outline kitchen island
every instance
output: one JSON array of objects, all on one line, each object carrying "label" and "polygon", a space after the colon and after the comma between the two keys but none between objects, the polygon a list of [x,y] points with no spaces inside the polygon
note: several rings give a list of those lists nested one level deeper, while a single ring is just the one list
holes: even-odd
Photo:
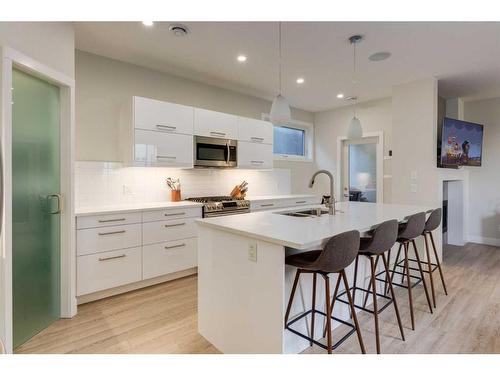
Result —
[{"label": "kitchen island", "polygon": [[[430,207],[353,202],[342,202],[337,204],[338,214],[333,216],[327,214],[317,217],[296,217],[282,214],[297,211],[292,208],[224,217],[197,220],[198,236],[198,330],[204,337],[223,353],[298,353],[309,347],[309,342],[284,329],[284,316],[295,271],[293,267],[285,266],[285,256],[296,252],[320,247],[332,236],[353,229],[363,232],[380,222],[392,219],[403,221],[406,216],[431,209]],[[308,309],[311,302],[311,275],[304,275],[301,280],[291,313],[291,318]],[[349,316],[346,305],[337,303],[334,309],[334,315],[347,320]],[[307,319],[296,323],[296,329],[307,335],[308,329]],[[324,294],[319,286],[317,293],[317,304],[324,312]],[[359,275],[365,275],[364,262],[360,262]],[[352,270],[347,270],[348,280],[352,283]],[[320,339],[323,330],[318,329],[316,338]],[[311,208],[326,208],[317,204]],[[331,283],[336,282],[336,277],[331,277]],[[322,320],[318,319],[317,324],[322,325]],[[304,211],[304,206],[296,209]]]}]

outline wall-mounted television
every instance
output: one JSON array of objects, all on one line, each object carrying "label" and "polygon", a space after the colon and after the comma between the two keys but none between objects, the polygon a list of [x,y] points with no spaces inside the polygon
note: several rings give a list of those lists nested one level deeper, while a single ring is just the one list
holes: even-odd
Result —
[{"label": "wall-mounted television", "polygon": [[444,117],[440,137],[440,143],[438,147],[440,150],[439,167],[456,168],[462,166],[481,166],[482,162],[483,126],[483,125]]}]

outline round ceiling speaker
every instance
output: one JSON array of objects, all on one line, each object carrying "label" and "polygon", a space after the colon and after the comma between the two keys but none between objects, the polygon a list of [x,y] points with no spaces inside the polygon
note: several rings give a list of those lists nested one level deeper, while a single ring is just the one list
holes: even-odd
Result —
[{"label": "round ceiling speaker", "polygon": [[173,35],[177,37],[181,37],[185,36],[189,33],[189,29],[187,26],[180,24],[171,24],[169,27],[169,31],[174,34]]},{"label": "round ceiling speaker", "polygon": [[373,53],[373,54],[369,56],[369,60],[374,62],[381,61],[388,59],[391,55],[391,53],[389,52],[384,51],[382,52]]}]

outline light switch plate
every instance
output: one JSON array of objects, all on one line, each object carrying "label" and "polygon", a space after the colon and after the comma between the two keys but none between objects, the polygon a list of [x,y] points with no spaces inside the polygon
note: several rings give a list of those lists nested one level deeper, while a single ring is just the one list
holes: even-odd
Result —
[{"label": "light switch plate", "polygon": [[418,179],[418,175],[417,171],[414,170],[413,172],[412,170],[410,176],[411,180],[416,180]]},{"label": "light switch plate", "polygon": [[248,254],[248,258],[250,261],[257,262],[257,244],[255,243],[253,243],[249,245]]},{"label": "light switch plate", "polygon": [[413,193],[417,193],[418,189],[418,185],[416,184],[411,184],[410,187],[410,191]]}]

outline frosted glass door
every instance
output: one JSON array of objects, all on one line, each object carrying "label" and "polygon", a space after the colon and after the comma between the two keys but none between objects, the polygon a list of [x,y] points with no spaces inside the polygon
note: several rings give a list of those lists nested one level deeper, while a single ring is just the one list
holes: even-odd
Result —
[{"label": "frosted glass door", "polygon": [[349,144],[349,200],[353,201],[370,202],[376,202],[377,194],[376,195],[377,189],[376,183],[377,179],[376,172],[377,163],[376,156],[377,143],[367,143],[363,144]]},{"label": "frosted glass door", "polygon": [[60,190],[60,107],[59,88],[47,82],[15,69],[13,75],[12,134],[12,214],[13,292],[13,328],[14,348],[23,343],[60,317],[60,229],[59,200],[56,195]]}]

